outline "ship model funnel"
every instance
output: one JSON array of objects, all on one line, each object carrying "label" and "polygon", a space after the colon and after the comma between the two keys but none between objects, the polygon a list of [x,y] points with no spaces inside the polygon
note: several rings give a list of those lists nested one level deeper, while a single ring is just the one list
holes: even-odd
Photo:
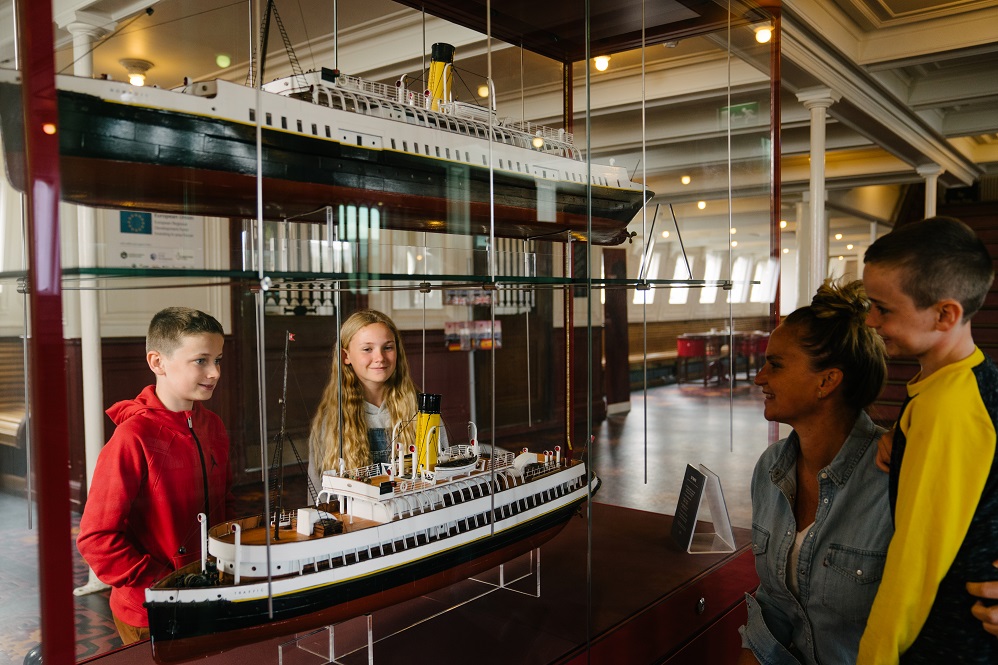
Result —
[{"label": "ship model funnel", "polygon": [[454,59],[455,46],[444,43],[434,43],[431,49],[431,60],[428,78],[428,85],[427,92],[431,110],[438,111],[440,102],[449,102],[452,88],[452,67]]},{"label": "ship model funnel", "polygon": [[418,398],[418,411],[416,425],[416,434],[415,443],[418,448],[419,465],[422,469],[431,471],[436,467],[439,450],[439,446],[441,422],[440,411],[441,395],[437,394],[419,393]]}]

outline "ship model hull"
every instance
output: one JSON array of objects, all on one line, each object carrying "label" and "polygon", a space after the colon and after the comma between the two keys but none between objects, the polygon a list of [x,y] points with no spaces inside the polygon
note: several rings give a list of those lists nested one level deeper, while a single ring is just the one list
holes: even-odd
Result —
[{"label": "ship model hull", "polygon": [[[517,459],[521,469],[530,464],[536,471],[521,472],[512,463],[494,474],[481,466],[462,475],[416,484],[415,488],[390,490],[379,480],[369,484],[346,478],[331,479],[345,490],[334,503],[344,510],[332,512],[343,531],[298,535],[300,531],[283,532],[281,538],[267,545],[259,527],[262,518],[248,518],[212,527],[207,550],[213,563],[217,562],[219,582],[203,587],[182,582],[201,569],[198,563],[181,570],[147,590],[146,599],[154,659],[163,662],[185,660],[255,641],[306,631],[373,611],[430,592],[489,569],[533,549],[555,536],[601,483],[581,462],[555,463],[524,452]],[[234,538],[234,524],[241,524],[241,541]],[[271,581],[264,576],[269,565]]]},{"label": "ship model hull", "polygon": [[[628,237],[625,227],[642,207],[643,193],[619,167],[601,167],[606,173],[593,179],[590,216],[584,163],[494,142],[490,153],[487,140],[424,127],[414,128],[401,121],[323,107],[264,91],[261,95],[274,111],[262,111],[272,124],[262,126],[261,161],[264,219],[309,218],[325,221],[324,207],[346,205],[367,206],[379,210],[382,228],[487,235],[493,223],[498,237],[588,240],[596,244],[618,244]],[[254,90],[221,81],[212,83],[212,97],[148,88],[136,88],[124,83],[57,76],[61,189],[62,200],[86,206],[251,219],[257,216],[257,129],[248,111],[256,107]],[[7,175],[15,189],[25,190],[22,114],[18,79],[14,72],[0,72],[0,108]],[[484,154],[493,154],[495,168],[489,170]]]}]

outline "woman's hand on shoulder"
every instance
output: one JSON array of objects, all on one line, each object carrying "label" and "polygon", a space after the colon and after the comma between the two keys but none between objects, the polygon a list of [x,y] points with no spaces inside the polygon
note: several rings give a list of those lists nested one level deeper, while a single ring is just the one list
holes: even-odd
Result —
[{"label": "woman's hand on shoulder", "polygon": [[[981,621],[984,630],[998,637],[998,602],[987,604],[980,599],[972,606],[971,611],[975,618]],[[983,599],[998,600],[998,581],[989,581],[987,582],[968,582],[966,586],[969,594]],[[998,568],[998,560],[993,564]]]},{"label": "woman's hand on shoulder", "polygon": [[889,473],[894,431],[894,427],[890,427],[878,440],[878,448],[876,460],[876,464],[879,469],[885,473]]}]

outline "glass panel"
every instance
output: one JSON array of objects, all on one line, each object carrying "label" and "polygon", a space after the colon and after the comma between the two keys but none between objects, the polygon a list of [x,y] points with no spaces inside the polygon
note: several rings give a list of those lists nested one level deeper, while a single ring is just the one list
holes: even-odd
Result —
[{"label": "glass panel", "polygon": [[[776,275],[769,238],[769,59],[725,2],[679,2],[642,44],[642,31],[605,21],[605,9],[535,17],[561,37],[545,47],[514,8],[495,13],[494,35],[486,36],[486,4],[433,8],[456,22],[383,0],[343,6],[334,40],[334,18],[326,4],[309,2],[279,19],[268,3],[197,3],[163,0],[152,11],[56,12],[53,54],[58,97],[61,275],[69,460],[44,460],[70,469],[70,534],[102,577],[120,584],[112,599],[74,547],[71,573],[76,595],[75,656],[101,658],[121,645],[111,614],[141,626],[147,598],[160,658],[198,651],[222,649],[207,616],[175,601],[232,595],[261,609],[273,601],[278,618],[296,618],[284,599],[371,573],[391,589],[413,586],[405,571],[431,560],[437,580],[478,572],[467,564],[525,553],[556,552],[545,565],[565,597],[539,597],[531,611],[569,604],[578,610],[562,640],[533,640],[552,633],[550,608],[523,623],[544,662],[590,646],[583,611],[592,619],[586,529],[567,519],[598,484],[583,469],[604,479],[592,510],[673,512],[684,462],[704,462],[721,476],[732,505],[746,505],[748,477],[736,471],[767,439],[734,423],[763,418],[743,373],[759,366],[742,333],[767,330]],[[25,518],[9,528],[23,545],[3,563],[58,560],[35,543],[27,436],[23,435],[26,243],[21,230],[21,191],[29,190],[22,138],[24,124],[13,42],[0,37],[0,114],[6,179],[0,192],[0,320],[6,352],[0,434],[2,498]],[[318,426],[347,411],[343,432],[357,432],[364,400],[389,406],[383,429],[405,444],[429,441],[439,458],[403,447],[388,467],[365,466],[345,453],[309,454]],[[339,351],[341,325],[356,311],[384,311],[399,331],[387,345]],[[224,333],[222,375],[211,321],[192,331],[146,335],[153,315],[175,305],[214,316]],[[361,365],[362,353],[400,356],[402,347],[412,382],[403,402],[378,393],[383,360]],[[171,431],[169,450],[157,436],[138,438],[123,418],[137,394],[152,385],[142,416]],[[397,610],[420,619],[466,596],[450,587]],[[684,383],[674,386],[683,333],[700,334],[707,353],[684,363]],[[247,639],[285,640],[292,629],[256,613]],[[622,377],[631,416],[607,415],[611,375]],[[19,629],[35,630],[48,610],[41,604],[18,602]],[[413,390],[441,395],[438,414],[413,409]],[[129,561],[143,571],[131,592],[120,591],[121,567]],[[453,485],[442,484],[465,455],[482,459]],[[336,595],[326,623],[357,613]],[[38,639],[11,634],[15,661]],[[336,528],[379,538],[344,546]],[[152,551],[155,565],[137,564],[135,542]],[[335,503],[316,496],[325,481],[340,493]],[[359,375],[339,399],[335,376]],[[12,21],[11,2],[0,2],[0,21]],[[310,458],[335,478],[307,473]],[[318,498],[340,524],[311,509]],[[316,549],[284,555],[299,540]],[[41,588],[35,569],[18,580]],[[606,51],[607,69],[589,60]],[[269,19],[269,46],[259,44]]]}]

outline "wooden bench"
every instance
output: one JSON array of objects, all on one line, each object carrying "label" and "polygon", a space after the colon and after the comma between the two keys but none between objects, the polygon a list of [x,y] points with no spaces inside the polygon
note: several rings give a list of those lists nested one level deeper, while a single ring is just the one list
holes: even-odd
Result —
[{"label": "wooden bench", "polygon": [[24,365],[23,341],[20,337],[6,338],[0,338],[0,445],[4,445],[19,448],[23,447],[24,442],[20,439],[23,435],[22,424],[25,418]]},{"label": "wooden bench", "polygon": [[[673,383],[676,379],[677,347],[677,337],[685,333],[708,330],[712,328],[723,329],[728,328],[728,320],[723,318],[709,319],[658,321],[647,321],[647,337],[645,337],[645,324],[640,321],[629,321],[628,328],[629,354],[628,359],[631,390],[639,389],[644,383],[645,360],[647,357],[648,386]],[[735,331],[768,330],[769,326],[768,316],[737,318],[733,320]],[[643,353],[646,341],[647,354]]]}]

